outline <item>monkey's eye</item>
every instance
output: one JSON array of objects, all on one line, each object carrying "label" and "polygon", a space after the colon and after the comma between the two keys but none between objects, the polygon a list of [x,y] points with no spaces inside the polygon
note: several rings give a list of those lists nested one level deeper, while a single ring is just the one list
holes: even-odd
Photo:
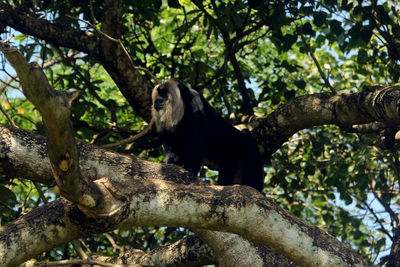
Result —
[{"label": "monkey's eye", "polygon": [[165,87],[161,87],[161,85],[158,89],[158,95],[164,98],[168,97],[167,96],[167,91]]},{"label": "monkey's eye", "polygon": [[164,105],[164,99],[161,97],[157,97],[154,101],[154,106],[155,110],[159,111],[159,110],[163,109]]}]

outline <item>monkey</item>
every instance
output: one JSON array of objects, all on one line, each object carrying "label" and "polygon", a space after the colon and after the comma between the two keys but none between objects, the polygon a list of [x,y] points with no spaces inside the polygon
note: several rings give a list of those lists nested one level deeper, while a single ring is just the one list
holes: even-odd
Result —
[{"label": "monkey", "polygon": [[264,174],[261,156],[256,143],[249,134],[240,131],[234,127],[227,121],[196,91],[177,79],[171,79],[154,87],[152,93],[152,116],[157,134],[161,137],[165,152],[164,162],[178,165],[188,170],[196,177],[202,164],[206,162],[218,169],[218,185],[230,185],[237,184],[250,186],[261,192],[263,188]]}]

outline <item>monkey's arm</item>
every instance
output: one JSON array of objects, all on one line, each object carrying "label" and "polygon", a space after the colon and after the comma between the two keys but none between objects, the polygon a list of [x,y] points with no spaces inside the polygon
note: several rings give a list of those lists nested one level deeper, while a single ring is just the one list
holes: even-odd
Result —
[{"label": "monkey's arm", "polygon": [[196,176],[202,164],[204,157],[205,153],[207,136],[206,135],[206,129],[202,126],[194,124],[188,133],[188,137],[187,144],[184,149],[183,159],[182,159],[184,167],[192,172]]},{"label": "monkey's arm", "polygon": [[189,115],[182,121],[176,132],[166,137],[164,141],[164,146],[166,154],[165,163],[173,163],[179,165],[192,172],[194,176],[196,176],[202,164],[205,153],[207,142],[207,130],[205,118],[201,112],[197,112]]}]

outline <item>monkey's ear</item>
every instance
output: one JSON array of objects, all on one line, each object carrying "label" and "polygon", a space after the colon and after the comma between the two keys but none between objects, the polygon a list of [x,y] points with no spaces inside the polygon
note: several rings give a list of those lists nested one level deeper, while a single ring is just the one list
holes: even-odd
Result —
[{"label": "monkey's ear", "polygon": [[194,95],[192,99],[191,104],[193,111],[193,112],[202,111],[204,110],[204,106],[202,100],[200,96],[197,91],[192,90],[196,94],[192,94]]},{"label": "monkey's ear", "polygon": [[191,95],[191,99],[190,104],[193,112],[202,111],[204,110],[204,105],[201,97],[199,93],[193,89],[189,88],[187,85],[180,81],[176,79],[174,80],[178,83],[178,87],[183,95],[184,93]]}]

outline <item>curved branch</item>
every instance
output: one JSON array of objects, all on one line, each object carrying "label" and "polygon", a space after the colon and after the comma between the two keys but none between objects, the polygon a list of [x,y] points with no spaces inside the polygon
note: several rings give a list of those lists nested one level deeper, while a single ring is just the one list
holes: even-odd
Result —
[{"label": "curved branch", "polygon": [[[143,160],[139,158],[117,153],[100,148],[85,142],[77,142],[77,146],[79,151],[79,167],[81,174],[91,180],[95,180],[99,177],[112,177],[118,180],[127,177],[132,177],[132,179],[150,179],[148,178],[162,179],[167,176],[173,181],[186,184],[192,180],[190,173],[175,165],[169,164],[162,164]],[[0,124],[0,167],[5,178],[12,178],[19,177],[28,179],[45,184],[50,187],[54,185],[54,180],[49,161],[47,160],[46,149],[47,142],[45,138],[40,136],[35,136],[31,132],[2,124]]]},{"label": "curved branch", "polygon": [[369,88],[357,93],[349,94],[338,94],[324,93],[297,97],[280,106],[277,110],[272,113],[266,118],[254,120],[251,124],[252,133],[259,145],[261,151],[265,158],[269,158],[291,136],[299,130],[321,125],[332,124],[342,127],[347,127],[357,124],[365,124],[375,122],[382,122],[389,126],[400,124],[400,87],[396,86],[382,87],[377,87]]},{"label": "curved branch", "polygon": [[314,54],[312,47],[307,42],[302,32],[299,33],[301,34],[299,34],[304,44],[308,50],[312,59],[314,62],[321,77],[324,82],[325,86],[327,86],[330,90],[332,93],[336,93],[336,91],[329,81],[329,77],[326,77],[326,76],[319,63],[317,59]]},{"label": "curved branch", "polygon": [[222,267],[235,265],[236,266],[265,266],[265,263],[268,263],[267,266],[286,267],[295,266],[295,264],[286,258],[285,258],[268,247],[253,243],[236,234],[235,234],[197,229],[193,231],[210,246],[214,252],[215,256]]},{"label": "curved branch", "polygon": [[[13,28],[23,33],[37,37],[56,46],[61,46],[70,48],[87,53],[100,62],[104,67],[116,83],[119,89],[138,115],[149,121],[151,117],[150,111],[151,103],[151,90],[153,86],[132,64],[132,59],[123,46],[101,35],[97,37],[93,32],[79,30],[68,27],[41,19],[36,16],[34,12],[24,10],[20,10],[2,2],[0,4],[0,22]],[[110,24],[118,15],[118,9],[115,9],[117,15],[111,14],[107,19]],[[112,31],[112,33],[118,34],[118,32]]]},{"label": "curved branch", "polygon": [[79,30],[67,27],[63,25],[55,23],[51,23],[44,19],[38,18],[34,12],[19,9],[6,4],[3,0],[0,4],[0,22],[26,34],[34,36],[44,40],[56,46],[62,46],[67,47],[93,55],[98,58],[99,54],[98,37],[93,34],[92,32]]},{"label": "curved branch", "polygon": [[[43,252],[52,249],[53,247],[78,238],[91,230],[84,228],[91,227],[84,224],[80,225],[70,219],[76,218],[80,220],[85,217],[81,211],[75,206],[63,199],[59,199],[50,203],[33,210],[26,215],[1,228],[0,229],[0,256],[3,266],[19,266],[19,264]],[[20,249],[13,249],[13,245],[19,248],[23,248],[23,254]]]},{"label": "curved branch", "polygon": [[[87,143],[82,142],[78,142],[78,149],[80,152],[80,161],[79,163],[81,174],[94,181],[98,177],[112,177],[116,180],[122,180],[127,177],[130,179],[166,179],[180,183],[188,184],[191,178],[190,174],[177,166],[170,164],[163,164],[151,162],[101,149]],[[50,165],[46,157],[46,141],[43,137],[35,136],[31,133],[27,131],[0,124],[0,167],[4,172],[7,177],[12,178],[16,176],[38,181],[51,187],[53,181]],[[225,243],[230,237],[219,237],[223,232],[215,235],[206,232],[207,236],[207,241],[220,247],[228,247]],[[267,248],[258,248],[257,254],[262,256],[270,261],[276,259],[275,261],[284,262],[282,257],[268,252]],[[242,242],[248,246],[248,241],[243,239],[240,242],[235,239],[235,243]],[[48,215],[55,215],[53,212]],[[153,257],[158,257],[156,253]]]},{"label": "curved branch", "polygon": [[[52,207],[57,206],[57,210],[49,211],[49,204],[38,208],[33,212],[0,229],[0,256],[5,266],[13,266],[28,259],[32,255],[48,250],[52,246],[75,239],[81,234],[104,232],[121,227],[149,226],[160,225],[208,229],[239,234],[249,240],[269,247],[300,265],[307,266],[366,266],[367,262],[350,248],[331,236],[316,227],[308,225],[278,206],[273,200],[266,198],[252,188],[245,186],[205,186],[183,185],[161,180],[153,179],[143,180],[126,178],[122,181],[109,179],[105,182],[108,188],[123,200],[123,206],[119,212],[107,217],[94,219],[86,216],[78,209],[68,206],[64,200],[58,200],[52,203]],[[18,248],[24,248],[25,253],[20,253]],[[43,227],[37,227],[39,221]]]}]

